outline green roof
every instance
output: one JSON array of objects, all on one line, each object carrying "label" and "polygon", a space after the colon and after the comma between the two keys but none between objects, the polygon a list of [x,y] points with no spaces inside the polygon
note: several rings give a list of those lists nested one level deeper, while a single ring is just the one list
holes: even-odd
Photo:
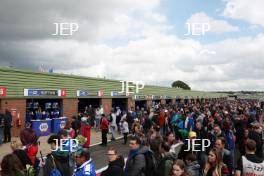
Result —
[{"label": "green roof", "polygon": [[[66,89],[67,93],[67,98],[77,98],[76,91],[79,90],[84,90],[97,91],[101,90],[104,91],[104,97],[111,97],[111,91],[121,91],[121,84],[120,80],[115,80],[98,78],[79,76],[70,75],[54,73],[46,73],[6,68],[0,68],[0,73],[1,77],[0,82],[0,86],[3,86],[7,88],[7,94],[6,98],[24,98],[24,89]],[[196,97],[205,98],[209,98],[226,97],[226,95],[221,93],[213,93],[198,91],[188,91],[177,88],[166,87],[158,86],[145,85],[144,89],[140,90],[139,95],[148,95],[171,96],[174,98],[177,96],[185,97],[186,96],[196,98]]]}]

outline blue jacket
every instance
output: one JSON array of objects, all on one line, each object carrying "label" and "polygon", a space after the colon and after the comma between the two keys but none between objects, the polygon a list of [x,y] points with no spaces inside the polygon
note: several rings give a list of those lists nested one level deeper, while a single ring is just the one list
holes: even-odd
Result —
[{"label": "blue jacket", "polygon": [[96,176],[95,166],[94,165],[91,159],[89,160],[84,163],[79,167],[78,167],[74,173],[74,176]]}]

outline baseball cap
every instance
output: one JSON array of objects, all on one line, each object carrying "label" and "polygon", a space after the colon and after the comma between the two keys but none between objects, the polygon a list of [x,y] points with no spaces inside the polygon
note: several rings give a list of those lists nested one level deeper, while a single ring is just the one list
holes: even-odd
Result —
[{"label": "baseball cap", "polygon": [[192,131],[190,131],[189,134],[189,138],[192,138],[197,137],[196,132]]}]

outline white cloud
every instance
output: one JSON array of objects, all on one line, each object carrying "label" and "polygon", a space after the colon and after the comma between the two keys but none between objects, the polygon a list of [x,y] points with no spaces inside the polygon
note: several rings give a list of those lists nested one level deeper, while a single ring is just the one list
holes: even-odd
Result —
[{"label": "white cloud", "polygon": [[[193,40],[183,40],[179,39],[174,36],[163,35],[159,35],[131,42],[128,45],[116,48],[104,47],[102,52],[107,53],[103,56],[99,55],[100,47],[92,58],[102,58],[105,66],[103,69],[92,69],[97,67],[91,66],[86,69],[76,69],[81,75],[94,76],[103,74],[108,78],[131,80],[142,80],[148,83],[154,84],[158,83],[169,86],[173,80],[183,80],[190,84],[193,89],[208,90],[240,90],[244,89],[255,90],[262,90],[264,85],[264,79],[259,75],[264,75],[264,52],[261,46],[264,46],[264,33],[254,37],[249,37],[234,39],[229,39],[219,42],[207,45],[203,45]],[[216,51],[214,55],[199,55],[199,52],[204,48]],[[104,59],[105,58],[112,58],[110,59]]]},{"label": "white cloud", "polygon": [[234,26],[230,24],[226,21],[222,20],[218,20],[208,16],[207,14],[203,12],[199,12],[192,15],[186,22],[187,23],[191,24],[198,23],[202,23],[209,24],[210,27],[209,32],[221,33],[226,32],[234,32],[239,31],[239,27],[235,26]]},{"label": "white cloud", "polygon": [[[149,36],[139,40],[130,41],[125,45],[117,47],[112,47],[105,44],[92,44],[75,41],[56,41],[48,40],[44,42],[35,41],[33,42],[23,42],[17,43],[15,47],[13,42],[6,44],[23,50],[28,49],[22,53],[28,61],[37,62],[41,63],[45,60],[46,64],[52,64],[56,72],[60,72],[78,75],[101,77],[124,80],[138,80],[153,84],[160,84],[170,86],[171,82],[175,80],[182,80],[190,84],[193,89],[208,90],[263,90],[264,82],[262,75],[264,75],[264,51],[262,47],[264,44],[264,34],[260,34],[255,37],[248,37],[229,39],[215,43],[205,45],[193,40],[182,40],[172,35],[160,34]],[[204,49],[215,51],[215,54],[199,54]]]},{"label": "white cloud", "polygon": [[264,1],[262,0],[225,0],[227,1],[226,4],[223,14],[226,17],[236,19],[243,20],[251,24],[259,25],[263,27],[264,27],[264,13],[263,9],[264,5]]}]

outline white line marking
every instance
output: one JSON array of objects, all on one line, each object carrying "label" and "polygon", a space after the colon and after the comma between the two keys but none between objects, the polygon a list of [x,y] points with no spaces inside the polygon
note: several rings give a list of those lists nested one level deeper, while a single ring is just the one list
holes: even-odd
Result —
[{"label": "white line marking", "polygon": [[[100,145],[102,143],[100,142],[98,143],[96,143],[89,146],[92,147],[97,145]],[[122,139],[123,137],[124,136],[120,137],[117,137],[116,140]],[[111,142],[111,140],[106,141],[109,142]]]}]

